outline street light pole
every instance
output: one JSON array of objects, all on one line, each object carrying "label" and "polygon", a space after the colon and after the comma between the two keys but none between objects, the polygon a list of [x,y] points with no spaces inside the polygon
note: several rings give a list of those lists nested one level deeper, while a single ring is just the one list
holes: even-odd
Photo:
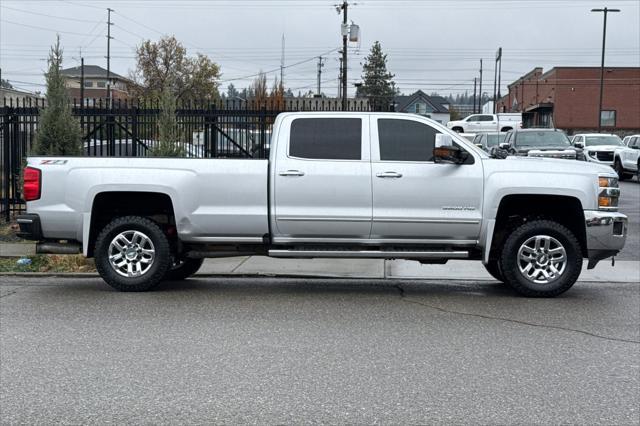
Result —
[{"label": "street light pole", "polygon": [[341,83],[342,89],[342,110],[345,111],[347,110],[347,58],[348,36],[347,26],[348,12],[349,3],[345,0],[342,4],[341,8],[343,12],[342,37],[343,35],[342,62],[342,79]]},{"label": "street light pole", "polygon": [[592,9],[591,12],[603,12],[604,16],[602,47],[601,65],[600,82],[599,106],[598,113],[598,132],[601,132],[602,124],[602,114],[603,100],[604,78],[604,68],[605,54],[606,36],[607,16],[609,12],[620,12],[620,9],[610,9],[606,7],[602,9]]}]

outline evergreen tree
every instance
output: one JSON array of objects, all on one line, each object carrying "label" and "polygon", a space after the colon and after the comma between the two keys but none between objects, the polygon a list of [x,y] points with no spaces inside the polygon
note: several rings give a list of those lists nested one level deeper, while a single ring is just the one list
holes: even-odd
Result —
[{"label": "evergreen tree", "polygon": [[365,59],[365,63],[363,66],[363,84],[358,88],[356,96],[361,97],[365,97],[369,99],[369,103],[375,110],[386,110],[390,107],[397,92],[395,84],[392,80],[394,76],[387,69],[387,55],[382,52],[380,43],[377,40],[373,45],[369,54]]},{"label": "evergreen tree", "polygon": [[48,70],[46,74],[46,98],[47,106],[40,113],[39,127],[31,154],[40,155],[71,156],[82,155],[83,151],[81,127],[77,119],[72,116],[72,109],[65,85],[65,81],[61,73],[63,57],[63,51],[60,45],[60,39],[57,35],[56,43],[50,50],[48,61]]},{"label": "evergreen tree", "polygon": [[159,157],[181,157],[183,154],[183,150],[179,145],[179,134],[176,116],[176,98],[173,87],[169,84],[165,84],[162,92],[161,101],[161,109],[158,121],[158,143],[151,151],[151,155]]},{"label": "evergreen tree", "polygon": [[239,98],[237,97],[241,94],[239,92],[232,83],[230,83],[227,88],[227,94],[228,98],[234,100],[232,99]]}]

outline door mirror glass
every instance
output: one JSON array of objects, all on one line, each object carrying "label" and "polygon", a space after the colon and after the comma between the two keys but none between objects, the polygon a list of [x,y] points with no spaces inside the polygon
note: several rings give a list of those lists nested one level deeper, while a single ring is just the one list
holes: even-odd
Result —
[{"label": "door mirror glass", "polygon": [[452,147],[453,145],[453,140],[451,135],[439,133],[435,135],[435,148],[444,147]]},{"label": "door mirror glass", "polygon": [[467,152],[461,149],[456,146],[450,145],[444,146],[436,146],[433,152],[434,162],[439,163],[462,164],[468,159],[469,155]]},{"label": "door mirror glass", "polygon": [[575,142],[574,145],[577,148],[584,148],[584,146],[583,142]]}]

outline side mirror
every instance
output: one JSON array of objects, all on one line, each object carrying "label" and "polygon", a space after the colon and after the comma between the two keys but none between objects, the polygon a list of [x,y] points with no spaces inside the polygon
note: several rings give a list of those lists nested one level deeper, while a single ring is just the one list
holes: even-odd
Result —
[{"label": "side mirror", "polygon": [[584,148],[584,144],[581,142],[577,142],[573,144],[575,145],[574,146],[577,148]]},{"label": "side mirror", "polygon": [[504,150],[508,150],[510,146],[510,144],[508,143],[503,142],[499,144],[499,148]]},{"label": "side mirror", "polygon": [[443,147],[452,147],[453,145],[453,140],[451,135],[441,133],[437,133],[435,137],[435,146],[436,148]]},{"label": "side mirror", "polygon": [[475,144],[478,148],[483,149],[483,145],[481,143],[477,143]]}]

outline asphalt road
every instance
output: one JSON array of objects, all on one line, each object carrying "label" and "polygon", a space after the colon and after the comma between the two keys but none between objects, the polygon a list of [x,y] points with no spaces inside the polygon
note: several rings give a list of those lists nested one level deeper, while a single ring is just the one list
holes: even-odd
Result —
[{"label": "asphalt road", "polygon": [[615,259],[624,260],[640,260],[640,183],[635,176],[632,180],[620,182],[621,195],[620,199],[619,210],[629,217],[629,228],[627,241],[624,248]]},{"label": "asphalt road", "polygon": [[415,424],[419,423],[502,424],[527,423],[640,424],[640,293],[637,284],[580,284],[560,298],[545,300],[520,298],[498,284],[463,282],[420,282],[262,278],[211,278],[169,283],[152,293],[131,294],[114,292],[98,279],[28,278],[0,277],[0,418],[3,424],[27,424],[144,423],[148,424],[249,423]]}]

